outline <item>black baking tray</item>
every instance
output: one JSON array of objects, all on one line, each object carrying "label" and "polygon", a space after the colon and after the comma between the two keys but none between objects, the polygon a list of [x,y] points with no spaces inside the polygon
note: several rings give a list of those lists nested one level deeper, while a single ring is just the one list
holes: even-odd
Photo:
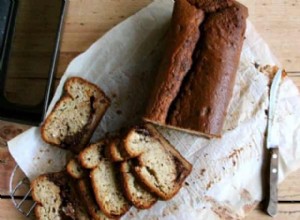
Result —
[{"label": "black baking tray", "polygon": [[[13,47],[16,24],[16,18],[20,19],[17,14],[23,14],[19,10],[19,8],[21,1],[30,1],[28,0],[0,0],[0,119],[3,120],[33,125],[39,125],[45,116],[49,101],[53,84],[54,75],[56,70],[56,63],[59,51],[61,34],[67,5],[67,0],[56,0],[60,11],[57,26],[55,22],[55,37],[54,48],[49,56],[51,57],[48,71],[46,68],[47,75],[46,77],[47,81],[41,101],[34,105],[30,105],[13,102],[6,97],[5,92],[9,62],[11,58],[11,51]],[[33,0],[32,4],[38,3],[38,0]],[[49,0],[48,4],[52,4],[53,0]],[[31,10],[30,4],[26,10]],[[51,16],[51,12],[45,16]],[[16,40],[16,44],[21,43]],[[35,10],[31,13],[37,13]],[[47,22],[45,25],[47,29]],[[20,29],[25,28],[21,26]],[[45,9],[48,9],[44,6]]]}]

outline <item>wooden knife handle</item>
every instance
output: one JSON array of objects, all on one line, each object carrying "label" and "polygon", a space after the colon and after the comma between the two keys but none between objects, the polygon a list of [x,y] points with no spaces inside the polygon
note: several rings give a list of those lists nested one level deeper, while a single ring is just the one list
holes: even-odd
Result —
[{"label": "wooden knife handle", "polygon": [[279,150],[277,146],[276,148],[272,148],[269,150],[270,154],[270,159],[269,178],[269,190],[267,208],[267,213],[272,217],[276,215],[277,213],[278,192],[277,186],[278,180],[278,166]]}]

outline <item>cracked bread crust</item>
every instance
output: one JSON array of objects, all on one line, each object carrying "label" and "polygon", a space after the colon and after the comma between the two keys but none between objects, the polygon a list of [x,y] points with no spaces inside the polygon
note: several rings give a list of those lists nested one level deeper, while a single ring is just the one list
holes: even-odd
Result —
[{"label": "cracked bread crust", "polygon": [[139,209],[149,209],[152,205],[156,203],[157,199],[157,197],[152,194],[145,189],[134,175],[133,176],[132,170],[132,166],[130,162],[131,161],[125,161],[120,164],[121,178],[122,184],[125,196],[133,205]]},{"label": "cracked bread crust", "polygon": [[53,173],[42,175],[37,178],[33,181],[31,185],[32,189],[32,194],[33,200],[37,202],[35,209],[35,214],[38,220],[50,220],[73,219],[86,220],[90,219],[81,201],[77,198],[74,186],[74,182],[70,180],[65,172],[59,172],[57,173]]},{"label": "cracked bread crust", "polygon": [[181,128],[206,134],[210,136],[221,137],[223,126],[226,116],[229,103],[231,99],[243,44],[246,27],[246,19],[248,15],[247,7],[235,2],[232,6],[208,15],[202,26],[202,32],[201,43],[198,49],[199,55],[195,62],[193,72],[187,76],[187,80],[183,83],[181,91],[173,104],[173,107],[169,113],[167,123],[172,126]]},{"label": "cracked bread crust", "polygon": [[[246,19],[248,16],[248,11],[246,7],[234,0],[176,0],[172,20],[172,27],[176,27],[180,30],[188,29],[190,25],[195,23],[186,23],[181,27],[182,20],[194,19],[191,15],[193,10],[203,11],[205,17],[195,29],[200,31],[200,36],[195,40],[196,48],[186,48],[186,54],[191,53],[191,56],[181,57],[173,64],[175,66],[183,62],[189,57],[190,59],[190,67],[183,74],[179,68],[169,72],[171,68],[163,70],[165,63],[161,62],[153,90],[151,94],[145,115],[143,120],[154,124],[210,138],[215,137],[221,138],[224,123],[227,113],[229,103],[231,99],[243,43],[246,26]],[[174,37],[168,41],[173,43],[169,49],[168,45],[163,59],[178,56],[177,51],[170,50],[170,48],[181,47],[182,41]],[[191,33],[186,33],[186,38],[193,34]],[[185,15],[184,10],[189,10],[190,12]],[[161,91],[167,91],[164,95]],[[184,9],[183,5],[188,5]],[[177,12],[180,17],[176,17]]]},{"label": "cracked bread crust", "polygon": [[193,60],[193,53],[200,36],[200,31],[199,27],[204,19],[204,14],[203,10],[197,8],[192,5],[186,0],[176,0],[174,6],[170,29],[168,35],[169,40],[155,80],[155,86],[152,91],[149,102],[145,118],[150,121],[156,121],[160,123],[165,123],[169,109],[174,99],[179,91],[183,79],[191,68]]},{"label": "cracked bread crust", "polygon": [[234,2],[234,0],[188,0],[190,3],[198,8],[203,10],[207,13],[212,13],[225,8],[232,6],[232,5]]},{"label": "cracked bread crust", "polygon": [[64,92],[60,100],[57,102],[52,111],[47,117],[41,128],[42,137],[45,142],[58,147],[70,150],[75,153],[78,153],[89,141],[92,135],[110,104],[110,101],[99,87],[79,77],[72,77],[67,80],[64,86]]},{"label": "cracked bread crust", "polygon": [[124,149],[130,156],[134,157],[136,161],[133,165],[133,170],[138,179],[145,185],[148,190],[156,195],[163,200],[169,200],[179,191],[184,181],[190,173],[192,169],[192,165],[157,131],[153,126],[149,124],[138,126],[130,130],[124,141]]}]

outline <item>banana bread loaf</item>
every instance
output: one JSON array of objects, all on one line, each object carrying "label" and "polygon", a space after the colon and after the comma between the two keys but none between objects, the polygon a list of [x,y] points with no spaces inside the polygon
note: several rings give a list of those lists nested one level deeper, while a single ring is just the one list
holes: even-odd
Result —
[{"label": "banana bread loaf", "polygon": [[221,136],[222,129],[226,114],[228,105],[231,98],[240,57],[246,25],[247,9],[240,4],[234,3],[233,6],[224,9],[215,13],[209,14],[203,24],[202,39],[199,48],[199,55],[194,70],[191,74],[186,82],[182,85],[182,89],[174,103],[174,107],[169,113],[169,117],[167,123],[173,126],[196,131],[214,136]]},{"label": "banana bread loaf", "polygon": [[[197,41],[197,46],[195,50],[191,49],[193,59],[190,63],[192,67],[183,74],[177,69],[173,69],[172,73],[164,69],[162,65],[158,74],[156,84],[143,120],[160,125],[165,126],[195,134],[210,137],[220,137],[225,119],[229,103],[231,99],[233,89],[243,43],[246,26],[246,19],[248,15],[248,11],[246,7],[236,1],[224,0],[211,0],[207,1],[197,0],[182,0],[191,7],[205,12],[205,19],[198,27],[201,31],[200,37]],[[175,6],[172,23],[176,24],[180,24],[180,19],[174,16],[179,8]],[[172,92],[160,93],[161,88],[169,88],[167,87],[175,88]],[[169,79],[173,77],[179,79],[174,85],[174,81]],[[167,51],[171,52],[172,47],[168,44]],[[182,41],[172,43],[176,45]],[[182,59],[177,61],[177,63],[181,63]],[[174,50],[173,56],[177,54]],[[179,5],[179,0],[175,4]],[[165,57],[173,57],[170,55]]]}]

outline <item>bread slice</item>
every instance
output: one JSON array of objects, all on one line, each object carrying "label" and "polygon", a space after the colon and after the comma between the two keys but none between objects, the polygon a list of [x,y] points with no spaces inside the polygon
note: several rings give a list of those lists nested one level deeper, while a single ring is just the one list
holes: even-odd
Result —
[{"label": "bread slice", "polygon": [[105,215],[103,213],[100,209],[96,202],[95,198],[93,194],[91,185],[89,180],[87,179],[79,179],[77,183],[79,193],[81,198],[85,204],[88,211],[92,218],[92,219],[97,220],[107,220],[112,218],[109,218]]},{"label": "bread slice", "polygon": [[96,202],[95,198],[92,191],[92,187],[89,179],[87,170],[84,170],[79,163],[77,159],[78,158],[73,158],[68,162],[67,167],[67,171],[70,176],[74,178],[76,183],[75,183],[77,191],[87,210],[91,217],[96,220],[103,220],[112,219],[107,217],[106,217],[100,209]]},{"label": "bread slice", "polygon": [[37,204],[35,208],[35,215],[38,220],[50,220],[71,219],[88,220],[90,219],[83,204],[81,202],[76,195],[74,184],[68,177],[68,175],[64,172],[57,172],[59,173],[54,173],[42,175],[33,181],[31,185],[32,189],[32,198]]},{"label": "bread slice", "polygon": [[121,141],[122,140],[118,137],[116,137],[111,140],[107,148],[106,149],[106,155],[110,160],[114,162],[118,162],[126,160],[127,156],[126,154],[125,156],[125,152],[122,151],[120,143]]},{"label": "bread slice", "polygon": [[95,197],[98,204],[105,215],[112,218],[115,217],[119,217],[123,215],[130,209],[130,205],[123,193],[120,182],[117,179],[117,174],[115,164],[104,158],[103,158],[97,166],[96,168],[92,169],[90,173],[91,181]]},{"label": "bread slice", "polygon": [[72,158],[74,159],[71,159],[68,163],[66,167],[66,170],[69,175],[75,179],[80,179],[84,177],[84,171],[78,161],[77,158]]},{"label": "bread slice", "polygon": [[87,169],[92,169],[96,167],[99,164],[102,157],[101,155],[103,155],[106,147],[107,147],[108,143],[108,140],[106,139],[102,139],[96,143],[92,144],[87,147],[81,152],[80,153],[78,157],[79,161],[82,166],[83,167]]},{"label": "bread slice", "polygon": [[72,77],[67,80],[64,86],[64,93],[61,98],[56,104],[51,113],[47,117],[41,128],[41,132],[43,140],[48,143],[62,148],[70,150],[75,153],[80,152],[82,148],[87,145],[92,135],[110,104],[110,101],[99,87],[79,77]]},{"label": "bread slice", "polygon": [[118,173],[117,172],[116,163],[111,162],[105,155],[105,149],[109,143],[109,139],[104,139],[96,143],[91,145],[82,151],[79,155],[79,159],[81,164],[84,168],[91,169],[90,173],[90,177],[92,186],[96,201],[99,206],[101,210],[106,216],[111,218],[115,218],[119,217],[123,215],[130,209],[130,205],[124,195],[119,181],[117,178]]},{"label": "bread slice", "polygon": [[123,147],[127,154],[133,157],[137,157],[133,169],[138,179],[146,186],[148,190],[156,195],[163,200],[169,200],[178,192],[187,176],[189,175],[192,169],[192,165],[158,132],[151,124],[144,124],[133,128],[130,130],[124,140]]},{"label": "bread slice", "polygon": [[121,174],[122,184],[126,198],[136,207],[139,209],[147,209],[151,207],[157,200],[157,197],[155,196],[151,193],[146,190],[136,178],[133,174],[131,170],[131,166],[132,166],[130,161],[125,161],[121,163]]}]

